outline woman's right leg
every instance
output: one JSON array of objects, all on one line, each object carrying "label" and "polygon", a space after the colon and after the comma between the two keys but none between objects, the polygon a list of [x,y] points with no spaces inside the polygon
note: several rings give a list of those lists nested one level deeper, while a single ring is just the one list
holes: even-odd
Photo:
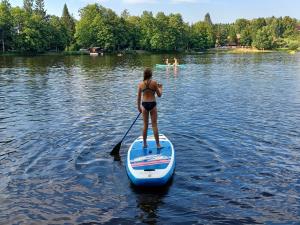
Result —
[{"label": "woman's right leg", "polygon": [[154,107],[150,112],[151,117],[152,127],[154,135],[156,142],[157,148],[161,148],[161,146],[159,140],[159,136],[157,122],[157,107]]},{"label": "woman's right leg", "polygon": [[144,148],[147,147],[147,134],[148,126],[149,116],[149,112],[143,108],[142,111],[144,124],[143,131],[143,144]]}]

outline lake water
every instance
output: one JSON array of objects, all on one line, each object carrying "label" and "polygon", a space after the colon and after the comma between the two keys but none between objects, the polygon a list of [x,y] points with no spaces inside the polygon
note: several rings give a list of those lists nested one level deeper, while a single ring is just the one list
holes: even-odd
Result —
[{"label": "lake water", "polygon": [[[300,54],[292,55],[284,53],[264,54],[224,54],[178,55],[179,61],[187,65],[185,69],[155,69],[154,64],[163,62],[166,55],[108,56],[101,57],[73,56],[0,57],[0,224],[233,224],[299,224],[300,214]],[[159,119],[159,129],[173,142],[176,152],[176,170],[171,184],[165,188],[148,190],[134,188],[127,177],[125,167],[126,153],[132,141],[141,133],[143,120],[139,119],[122,144],[119,162],[108,154],[121,139],[138,113],[136,106],[137,83],[141,80],[144,67],[154,67],[154,78],[165,85],[162,98],[158,99]]]}]

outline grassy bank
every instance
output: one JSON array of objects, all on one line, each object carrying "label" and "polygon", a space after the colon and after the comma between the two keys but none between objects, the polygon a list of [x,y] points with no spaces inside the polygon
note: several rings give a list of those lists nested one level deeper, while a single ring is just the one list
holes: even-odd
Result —
[{"label": "grassy bank", "polygon": [[296,54],[300,49],[296,50],[292,50],[288,48],[277,48],[273,50],[261,50],[254,48],[215,48],[207,50],[209,51],[207,52],[211,53],[226,53],[235,54],[252,53],[266,53],[279,52],[283,52],[291,54]]},{"label": "grassy bank", "polygon": [[235,54],[252,53],[269,53],[277,51],[275,50],[261,50],[254,48],[215,48],[207,50],[209,51],[207,52],[211,53],[226,53]]}]

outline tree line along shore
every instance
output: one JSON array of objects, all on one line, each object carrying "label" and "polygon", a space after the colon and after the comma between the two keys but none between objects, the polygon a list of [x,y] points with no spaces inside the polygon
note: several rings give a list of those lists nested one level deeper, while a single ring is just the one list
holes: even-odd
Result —
[{"label": "tree line along shore", "polygon": [[81,50],[96,47],[103,52],[132,52],[139,51],[162,52],[201,52],[211,48],[222,49],[239,49],[235,52],[262,51],[281,49],[296,51],[300,48],[300,22],[296,19],[288,16],[280,17],[257,18],[252,20],[244,19],[238,19],[233,23],[228,24],[222,23],[213,23],[208,12],[203,19],[192,24],[183,21],[181,14],[177,13],[166,14],[161,11],[155,15],[149,11],[145,11],[139,16],[133,16],[125,9],[119,16],[112,10],[97,4],[89,4],[79,10],[80,17],[77,21],[69,12],[66,3],[63,8],[61,17],[47,14],[43,0],[23,0],[23,7],[12,7],[9,0],[1,0],[0,7],[0,49],[2,53],[26,53],[37,54],[47,52],[54,52],[77,53]]}]

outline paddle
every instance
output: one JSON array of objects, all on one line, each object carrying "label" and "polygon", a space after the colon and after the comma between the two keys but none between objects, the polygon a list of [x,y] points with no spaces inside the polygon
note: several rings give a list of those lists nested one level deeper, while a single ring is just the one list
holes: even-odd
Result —
[{"label": "paddle", "polygon": [[110,153],[110,155],[118,155],[119,153],[122,141],[123,141],[128,133],[135,123],[139,117],[141,113],[139,113],[136,118],[133,122],[130,127],[125,134],[122,139],[113,149]]}]

